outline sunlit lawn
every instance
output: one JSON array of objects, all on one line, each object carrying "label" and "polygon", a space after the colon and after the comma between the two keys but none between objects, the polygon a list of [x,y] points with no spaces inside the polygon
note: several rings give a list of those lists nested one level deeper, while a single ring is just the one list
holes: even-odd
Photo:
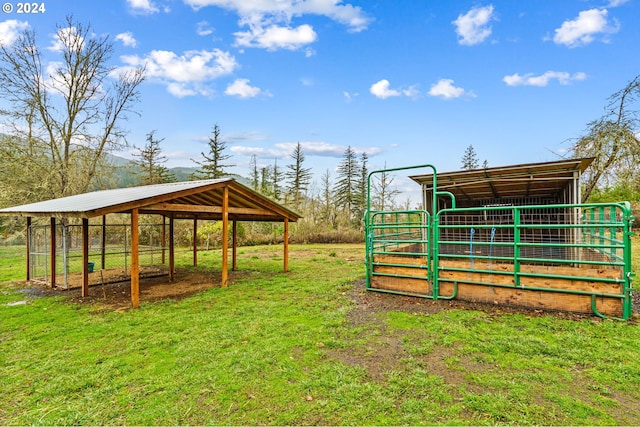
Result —
[{"label": "sunlit lawn", "polygon": [[[12,255],[0,251],[0,425],[112,425],[116,424],[335,425],[454,425],[636,425],[640,423],[640,332],[638,322],[605,321],[595,318],[571,319],[553,315],[450,309],[430,314],[359,307],[353,300],[364,274],[362,245],[291,245],[290,272],[282,272],[282,246],[239,248],[239,265],[244,273],[233,276],[230,288],[213,288],[186,299],[142,304],[140,309],[118,312],[89,304],[67,303],[64,298],[34,298],[26,296],[6,279],[21,279],[25,273],[21,248]],[[200,253],[200,270],[219,269],[219,250]],[[186,269],[192,259],[187,251],[177,258]]]}]

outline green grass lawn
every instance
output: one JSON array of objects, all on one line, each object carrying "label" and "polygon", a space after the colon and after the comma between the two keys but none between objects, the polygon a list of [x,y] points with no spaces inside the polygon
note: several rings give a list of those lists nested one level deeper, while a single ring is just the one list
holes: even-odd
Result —
[{"label": "green grass lawn", "polygon": [[[640,328],[637,319],[626,322],[522,312],[469,310],[452,308],[432,312],[375,308],[354,302],[363,285],[353,282],[364,277],[362,245],[291,245],[290,272],[282,273],[282,246],[239,248],[239,273],[232,273],[229,288],[213,288],[184,299],[142,303],[140,309],[118,312],[91,304],[71,303],[60,297],[35,298],[26,296],[9,279],[22,279],[24,265],[15,267],[21,255],[0,258],[0,425],[112,425],[116,424],[335,425],[636,425],[640,423]],[[219,268],[219,250],[200,253],[198,272]],[[185,253],[176,260],[188,269],[191,254]],[[8,305],[26,299],[29,305]]]}]

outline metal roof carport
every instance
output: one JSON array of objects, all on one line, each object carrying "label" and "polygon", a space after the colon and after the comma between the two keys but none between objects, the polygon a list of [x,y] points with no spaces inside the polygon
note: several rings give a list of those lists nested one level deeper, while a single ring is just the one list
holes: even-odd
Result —
[{"label": "metal roof carport", "polygon": [[[173,280],[174,268],[174,256],[173,223],[174,219],[194,219],[194,234],[198,219],[222,221],[222,287],[228,286],[228,247],[229,221],[232,221],[232,269],[236,268],[236,221],[267,221],[284,223],[284,271],[288,271],[288,225],[290,221],[296,222],[301,216],[230,178],[182,182],[98,191],[8,208],[0,209],[0,215],[9,216],[22,216],[27,218],[27,230],[33,217],[49,217],[53,229],[56,223],[56,218],[78,218],[82,219],[83,275],[82,296],[88,296],[88,262],[89,258],[88,237],[89,219],[102,216],[104,225],[106,215],[114,213],[130,213],[132,230],[131,245],[132,262],[131,269],[131,298],[133,308],[139,307],[139,283],[138,222],[140,214],[158,214],[169,218],[169,278]],[[52,237],[52,247],[51,268],[52,286],[55,286],[55,233],[51,233]],[[27,243],[27,280],[29,280],[29,248]],[[196,263],[197,251],[194,245],[194,263]]]}]

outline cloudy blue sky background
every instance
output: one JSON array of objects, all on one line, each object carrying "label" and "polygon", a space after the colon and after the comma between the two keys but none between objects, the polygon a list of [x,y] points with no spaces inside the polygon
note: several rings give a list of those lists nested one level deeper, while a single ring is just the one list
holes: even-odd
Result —
[{"label": "cloudy blue sky background", "polygon": [[[458,170],[465,148],[472,143],[480,159],[492,166],[553,160],[566,152],[572,139],[580,136],[588,122],[603,115],[607,98],[640,73],[640,0],[507,0],[479,1],[398,0],[46,0],[44,13],[18,15],[14,1],[12,12],[0,15],[0,43],[10,44],[18,31],[34,29],[49,62],[59,60],[52,39],[57,25],[68,15],[91,25],[96,34],[109,36],[115,47],[111,65],[117,68],[146,65],[149,76],[141,88],[140,117],[130,116],[128,143],[143,146],[146,134],[155,130],[169,159],[168,166],[191,166],[202,150],[214,124],[219,124],[236,166],[231,171],[248,177],[250,156],[256,155],[260,165],[289,163],[293,147],[300,141],[316,182],[326,170],[334,172],[347,146],[369,154],[371,169],[431,163],[441,171]],[[119,154],[130,157],[130,150]]]}]

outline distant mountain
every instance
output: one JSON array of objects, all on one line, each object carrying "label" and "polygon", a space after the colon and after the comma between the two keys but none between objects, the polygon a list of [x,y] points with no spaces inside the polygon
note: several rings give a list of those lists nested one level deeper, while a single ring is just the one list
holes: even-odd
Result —
[{"label": "distant mountain", "polygon": [[[117,188],[131,187],[137,185],[138,181],[135,172],[138,167],[136,166],[134,161],[116,155],[108,154],[107,159],[115,168],[113,177]],[[177,182],[188,181],[192,178],[191,177],[197,170],[197,168],[191,167],[175,167],[167,169],[176,177]],[[228,176],[243,184],[243,185],[250,186],[250,180],[237,174],[229,174]]]}]

